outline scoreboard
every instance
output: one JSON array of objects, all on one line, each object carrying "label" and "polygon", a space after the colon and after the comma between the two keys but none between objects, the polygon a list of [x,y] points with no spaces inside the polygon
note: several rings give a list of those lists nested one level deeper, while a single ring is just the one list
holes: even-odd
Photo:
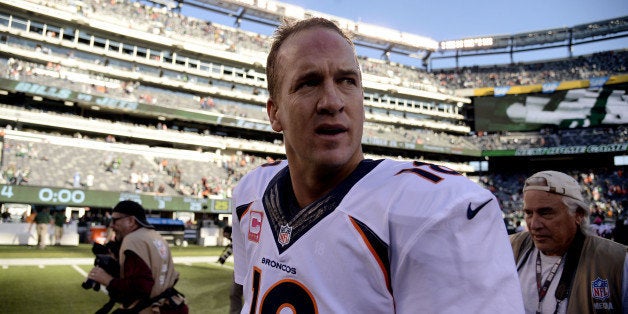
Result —
[{"label": "scoreboard", "polygon": [[121,200],[132,200],[141,204],[146,210],[175,211],[227,214],[231,214],[231,199],[209,199],[190,196],[171,196],[142,193],[119,192],[51,187],[47,187],[12,185],[0,185],[0,203],[21,203],[37,205],[48,205],[52,206],[59,205],[78,207],[112,208]]}]

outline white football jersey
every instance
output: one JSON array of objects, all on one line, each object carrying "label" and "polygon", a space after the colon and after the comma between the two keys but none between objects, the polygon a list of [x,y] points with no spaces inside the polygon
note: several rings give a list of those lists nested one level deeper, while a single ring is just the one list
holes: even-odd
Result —
[{"label": "white football jersey", "polygon": [[523,313],[523,303],[512,251],[497,200],[490,192],[450,169],[420,162],[404,162],[389,160],[364,160],[355,171],[329,194],[302,209],[298,208],[289,177],[290,171],[286,161],[261,166],[244,177],[234,191],[233,232],[233,247],[235,262],[235,281],[244,286],[244,313]]}]

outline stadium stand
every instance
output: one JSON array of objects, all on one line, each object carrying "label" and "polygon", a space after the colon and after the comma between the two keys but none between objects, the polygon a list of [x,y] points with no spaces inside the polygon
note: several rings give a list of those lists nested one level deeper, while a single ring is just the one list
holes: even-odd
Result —
[{"label": "stadium stand", "polygon": [[510,65],[463,67],[459,69],[443,69],[434,73],[439,80],[440,84],[453,89],[524,85],[542,84],[547,82],[580,80],[603,76],[609,76],[617,74],[625,74],[628,70],[628,50],[608,51],[566,59],[554,60],[547,60],[540,62],[519,63]]},{"label": "stadium stand", "polygon": [[569,146],[592,145],[623,143],[628,142],[628,128],[624,125],[620,125],[616,127],[601,127],[573,129],[543,129],[538,132],[501,132],[490,134],[484,134],[468,137],[467,139],[486,150],[501,150],[523,148],[533,148],[546,147]]},{"label": "stadium stand", "polygon": [[[628,178],[624,172],[625,168],[607,169],[596,168],[587,170],[573,170],[566,172],[577,179],[585,193],[585,199],[590,205],[591,223],[600,216],[600,224],[606,225],[609,232],[599,235],[612,239],[612,231],[615,227],[617,221],[623,222],[628,217],[625,211],[628,201]],[[523,221],[523,197],[522,193],[523,183],[528,173],[509,173],[507,174],[493,174],[482,176],[479,180],[480,184],[494,193],[500,202],[509,228],[512,230],[516,221]]]},{"label": "stadium stand", "polygon": [[[5,130],[3,179],[2,183],[27,184],[42,186],[59,186],[121,192],[144,192],[165,195],[190,195],[202,197],[202,179],[204,178],[212,189],[218,189],[213,194],[225,197],[245,172],[266,161],[257,157],[249,156],[223,156],[195,151],[158,147],[149,147],[145,145],[116,143],[106,139],[86,139],[10,130]],[[79,175],[78,184],[73,180]],[[159,191],[161,185],[165,190]]]}]

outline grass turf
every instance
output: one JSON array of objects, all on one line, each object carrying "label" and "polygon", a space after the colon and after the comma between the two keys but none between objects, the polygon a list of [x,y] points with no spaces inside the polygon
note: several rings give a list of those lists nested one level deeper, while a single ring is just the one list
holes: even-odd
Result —
[{"label": "grass turf", "polygon": [[[35,246],[1,245],[0,246],[0,258],[72,258],[91,257],[95,256],[91,253],[92,244],[80,244],[77,246],[47,246],[44,250],[40,250]],[[173,256],[202,256],[219,255],[225,247],[204,247],[195,245],[191,245],[187,247],[170,247]]]},{"label": "grass turf", "polygon": [[[80,284],[86,279],[80,270],[86,273],[91,269],[91,265],[80,265],[78,270],[71,265],[63,266],[12,266],[0,269],[0,296],[2,313],[93,313],[108,301],[108,296],[101,292],[83,289]],[[224,267],[214,262],[214,258],[208,259],[208,263],[197,263],[189,265],[175,264],[176,269],[180,274],[180,279],[176,286],[186,297],[191,313],[227,313],[229,304],[229,292],[233,271],[231,267]],[[48,247],[44,250],[22,246],[0,246],[0,258],[29,258],[92,257],[90,245],[82,244],[77,247]],[[208,247],[188,246],[187,248],[171,247],[174,256],[200,256],[217,255],[222,252],[223,247]]]}]

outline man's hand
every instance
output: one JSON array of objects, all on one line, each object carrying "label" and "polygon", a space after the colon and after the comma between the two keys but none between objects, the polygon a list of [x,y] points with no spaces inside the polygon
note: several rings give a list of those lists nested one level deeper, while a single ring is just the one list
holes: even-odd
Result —
[{"label": "man's hand", "polygon": [[88,278],[93,280],[103,285],[107,286],[113,278],[114,277],[109,274],[102,268],[95,266],[97,267],[92,268],[88,275]]}]

